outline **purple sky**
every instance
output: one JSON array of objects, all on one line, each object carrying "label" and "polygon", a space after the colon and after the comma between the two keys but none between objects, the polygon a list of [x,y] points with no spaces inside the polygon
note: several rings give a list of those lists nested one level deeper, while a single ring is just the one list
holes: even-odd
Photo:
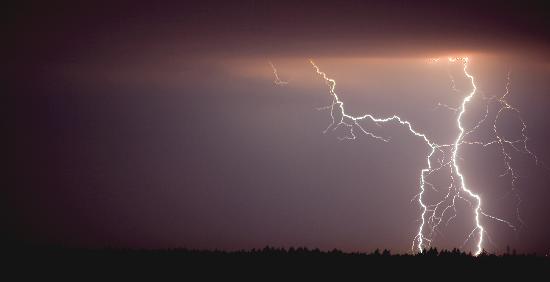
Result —
[{"label": "purple sky", "polygon": [[[504,94],[507,72],[511,71],[510,103],[518,107],[528,125],[529,146],[541,160],[549,163],[550,52],[548,9],[537,3],[505,4],[501,1],[444,3],[420,1],[362,1],[306,2],[243,1],[237,4],[213,1],[186,1],[176,4],[140,4],[136,1],[84,4],[67,1],[25,3],[10,10],[7,80],[10,127],[15,134],[13,174],[16,183],[5,187],[8,238],[19,242],[77,246],[174,247],[235,249],[274,246],[301,246],[358,251],[386,248],[407,253],[417,230],[420,208],[412,199],[418,192],[419,171],[423,167],[426,147],[402,128],[388,125],[378,132],[393,139],[389,144],[363,136],[354,141],[338,141],[343,132],[321,133],[331,121],[329,112],[315,110],[330,103],[328,89],[306,60],[312,57],[329,76],[337,81],[337,90],[350,113],[400,114],[441,143],[453,141],[457,133],[454,112],[435,108],[438,102],[457,106],[470,86],[457,65],[427,63],[427,57],[467,56],[480,93],[490,96]],[[518,232],[484,217],[483,222],[492,241],[483,245],[488,251],[503,252],[508,244],[520,252],[549,252],[550,173],[523,154],[513,153],[513,164],[521,178],[515,183],[522,200],[520,210],[523,226],[516,220],[516,199],[509,195],[511,179],[498,176],[504,168],[498,150],[464,147],[461,162],[468,185],[482,195],[487,212],[522,226]],[[459,247],[471,229],[471,209],[462,201],[457,219],[439,232],[433,245],[446,248]],[[501,131],[511,138],[521,133],[521,126],[512,115],[502,119]],[[483,100],[474,100],[464,123],[471,124],[483,115]],[[291,82],[283,87],[274,85],[269,59],[278,67],[280,77]],[[449,74],[455,78],[460,93],[451,91]],[[476,138],[491,138],[489,126]],[[463,249],[472,250],[471,241]]]}]

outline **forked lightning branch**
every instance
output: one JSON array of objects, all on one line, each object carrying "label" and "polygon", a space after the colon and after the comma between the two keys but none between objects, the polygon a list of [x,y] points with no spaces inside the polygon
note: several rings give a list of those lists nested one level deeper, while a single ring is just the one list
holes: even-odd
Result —
[{"label": "forked lightning branch", "polygon": [[[438,229],[442,224],[447,225],[457,216],[456,201],[465,201],[473,211],[473,226],[461,247],[465,246],[470,240],[475,240],[475,255],[479,255],[483,251],[485,239],[488,234],[481,221],[483,217],[506,225],[516,231],[517,227],[507,220],[489,214],[483,210],[483,199],[468,186],[467,176],[463,172],[459,163],[461,147],[465,145],[473,145],[485,147],[492,146],[498,146],[501,153],[505,169],[501,177],[509,176],[511,180],[511,191],[516,198],[516,212],[517,220],[522,223],[519,213],[519,207],[521,200],[515,186],[519,176],[514,170],[511,162],[512,158],[509,149],[528,154],[537,164],[541,164],[537,158],[527,146],[526,124],[521,116],[519,110],[509,104],[506,99],[510,92],[510,73],[508,73],[505,93],[501,96],[488,97],[480,96],[482,100],[487,102],[487,109],[483,118],[470,128],[466,128],[463,124],[463,118],[467,113],[469,104],[478,93],[474,77],[468,70],[470,60],[466,57],[451,57],[446,61],[450,64],[461,64],[464,76],[470,81],[471,89],[464,97],[459,105],[453,106],[438,104],[457,113],[456,122],[457,136],[451,144],[438,144],[433,141],[424,133],[418,131],[413,124],[398,115],[378,116],[367,114],[355,116],[346,112],[344,103],[336,92],[336,81],[332,79],[312,60],[309,61],[320,78],[321,77],[328,87],[328,92],[332,101],[330,105],[318,109],[330,111],[331,123],[323,132],[334,131],[339,128],[344,129],[345,135],[337,137],[341,140],[355,140],[360,134],[385,142],[389,142],[388,138],[379,135],[369,130],[365,124],[370,122],[379,125],[401,126],[411,134],[421,139],[429,149],[425,159],[425,167],[421,169],[419,177],[419,193],[412,199],[417,201],[421,211],[418,229],[412,241],[411,250],[421,252],[433,244]],[[510,140],[499,134],[497,123],[505,111],[509,111],[522,122],[521,137],[516,140]],[[439,191],[430,181],[430,177],[441,172],[448,173],[450,185],[446,186],[445,195],[435,202],[428,202],[425,198],[426,189],[432,189]],[[489,103],[496,103],[498,107],[497,114],[492,121],[493,141],[483,142],[469,139],[473,132],[479,129],[481,125],[489,120]],[[275,68],[270,61],[275,77],[275,84],[282,84]],[[430,63],[440,63],[440,58],[430,59]],[[459,92],[455,87],[454,79],[451,75],[453,90]]]}]

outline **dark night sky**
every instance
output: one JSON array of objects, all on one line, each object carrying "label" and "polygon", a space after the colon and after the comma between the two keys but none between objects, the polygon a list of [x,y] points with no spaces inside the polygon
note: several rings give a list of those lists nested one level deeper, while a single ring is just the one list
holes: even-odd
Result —
[{"label": "dark night sky", "polygon": [[[325,84],[317,77],[306,59],[312,57],[338,84],[337,88],[353,113],[402,114],[436,139],[454,138],[457,129],[449,112],[432,109],[438,101],[454,104],[458,101],[448,86],[448,71],[458,77],[457,87],[469,88],[458,69],[429,66],[420,62],[424,58],[466,54],[472,58],[471,69],[482,92],[492,95],[503,92],[507,70],[512,70],[512,102],[523,112],[531,139],[529,145],[543,161],[550,163],[548,108],[550,104],[550,11],[540,2],[454,1],[443,4],[438,1],[288,1],[180,1],[160,4],[117,1],[82,3],[75,1],[24,1],[6,9],[7,66],[3,72],[7,89],[8,127],[14,135],[12,171],[13,183],[5,186],[5,235],[17,242],[76,246],[171,247],[238,249],[266,246],[302,246],[359,251],[385,247],[402,253],[408,251],[418,223],[419,208],[409,201],[417,193],[418,173],[423,164],[424,146],[399,128],[387,129],[393,140],[389,145],[364,137],[354,142],[339,142],[336,135],[321,134],[329,121],[328,113],[314,110],[330,102]],[[507,244],[523,252],[547,253],[550,249],[549,200],[550,173],[520,154],[513,160],[521,176],[518,185],[523,202],[520,208],[525,225],[517,233],[489,221],[485,222],[494,244],[487,244],[487,249],[501,253]],[[487,198],[487,208],[494,214],[514,220],[515,203],[507,197],[508,181],[497,177],[503,166],[495,152],[463,151],[466,179]],[[456,247],[469,232],[467,214],[454,225],[442,230],[438,247]],[[268,59],[279,67],[279,75],[290,80],[289,86],[275,87]],[[510,118],[503,127],[507,134],[518,134],[517,120]]]}]

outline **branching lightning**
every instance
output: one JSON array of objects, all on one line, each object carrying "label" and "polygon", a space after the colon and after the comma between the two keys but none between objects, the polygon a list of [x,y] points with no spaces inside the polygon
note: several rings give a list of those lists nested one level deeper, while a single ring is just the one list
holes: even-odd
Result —
[{"label": "branching lightning", "polygon": [[[435,237],[435,233],[442,222],[447,225],[457,216],[456,201],[463,200],[469,204],[474,214],[474,224],[473,228],[465,240],[463,246],[474,237],[477,237],[475,255],[479,255],[483,250],[484,236],[486,232],[481,221],[481,216],[507,225],[510,229],[517,230],[515,226],[508,221],[486,213],[482,208],[482,200],[480,196],[467,186],[466,181],[458,161],[460,157],[459,151],[462,145],[480,145],[484,147],[491,145],[500,145],[505,167],[505,171],[502,176],[510,175],[512,182],[512,191],[517,198],[517,219],[522,222],[519,216],[519,205],[521,201],[515,187],[518,176],[511,164],[511,156],[504,146],[507,145],[514,149],[529,154],[539,165],[539,161],[527,146],[526,124],[521,116],[519,111],[508,103],[506,98],[510,91],[510,73],[508,73],[505,94],[500,97],[483,98],[489,101],[494,101],[501,105],[493,122],[493,128],[495,139],[489,142],[471,141],[467,140],[471,133],[475,131],[489,118],[489,105],[487,104],[485,116],[472,127],[468,129],[463,126],[462,119],[467,110],[467,106],[478,92],[474,76],[468,72],[469,60],[466,56],[462,58],[449,58],[448,62],[452,64],[460,63],[465,77],[469,79],[472,89],[463,99],[459,107],[452,107],[438,102],[438,107],[443,107],[457,113],[456,122],[458,134],[455,140],[450,144],[438,144],[432,141],[427,135],[416,130],[412,123],[396,115],[381,117],[376,117],[370,114],[355,116],[348,114],[345,110],[344,103],[335,91],[336,81],[330,78],[311,59],[310,62],[318,75],[323,78],[328,87],[332,100],[330,105],[317,109],[322,110],[330,110],[331,122],[323,132],[334,131],[339,128],[345,128],[348,132],[339,140],[353,140],[357,138],[359,133],[389,143],[389,139],[378,135],[367,129],[362,123],[371,122],[379,126],[383,124],[398,124],[407,128],[410,133],[422,139],[429,149],[426,158],[426,167],[420,171],[419,192],[412,200],[417,200],[421,210],[420,223],[417,233],[414,237],[411,248],[420,252],[430,247]],[[522,132],[522,138],[517,140],[509,140],[501,136],[498,132],[497,123],[504,111],[512,111],[523,124]],[[439,188],[428,181],[431,175],[448,169],[450,183],[445,194],[440,201],[433,203],[428,203],[424,198],[427,188],[440,192]],[[452,91],[460,93],[455,86],[454,79],[450,74]],[[440,58],[429,59],[429,63],[438,63]],[[432,164],[435,159],[437,165]]]},{"label": "branching lightning", "polygon": [[[510,95],[511,89],[511,71],[508,71],[506,78],[505,93],[501,96],[495,96],[489,97],[483,96],[483,99],[487,101],[485,116],[469,131],[464,134],[465,137],[474,132],[480,127],[480,125],[487,121],[489,112],[489,107],[490,103],[496,103],[498,107],[496,114],[492,122],[491,127],[495,138],[487,142],[462,140],[462,144],[479,145],[485,147],[493,145],[498,146],[501,153],[504,166],[504,172],[498,176],[502,177],[509,176],[511,180],[511,192],[516,199],[516,217],[519,223],[523,225],[523,221],[520,215],[519,209],[521,202],[521,198],[516,188],[516,184],[519,179],[519,175],[514,169],[512,163],[512,154],[506,149],[512,149],[518,152],[527,154],[538,165],[548,170],[545,164],[541,162],[528,146],[529,137],[527,135],[527,125],[520,112],[517,108],[511,105],[505,98]],[[519,139],[511,140],[501,135],[498,130],[498,123],[505,112],[511,112],[521,123],[521,136]]]},{"label": "branching lightning", "polygon": [[376,118],[370,114],[366,114],[362,116],[351,116],[345,112],[344,104],[335,91],[336,81],[327,77],[326,73],[322,72],[318,66],[311,60],[309,61],[315,69],[318,75],[322,76],[329,88],[329,92],[332,97],[332,104],[325,108],[330,110],[332,121],[330,125],[325,129],[325,133],[329,130],[334,130],[341,126],[348,128],[350,135],[340,139],[356,139],[355,127],[361,132],[369,136],[383,141],[388,142],[388,139],[379,136],[365,129],[359,122],[367,119],[377,124],[393,121],[397,122],[402,125],[405,125],[412,134],[421,138],[430,147],[430,151],[426,158],[427,167],[421,170],[420,181],[420,193],[417,195],[419,204],[422,210],[421,223],[419,227],[418,232],[413,242],[412,248],[414,249],[415,241],[419,251],[422,252],[425,240],[430,242],[430,239],[425,237],[423,233],[426,217],[429,207],[424,203],[422,199],[427,183],[425,179],[427,174],[435,170],[432,166],[431,158],[434,154],[441,146],[436,144],[429,139],[425,134],[417,132],[409,121],[404,120],[400,117],[396,115],[390,117],[380,118]]}]

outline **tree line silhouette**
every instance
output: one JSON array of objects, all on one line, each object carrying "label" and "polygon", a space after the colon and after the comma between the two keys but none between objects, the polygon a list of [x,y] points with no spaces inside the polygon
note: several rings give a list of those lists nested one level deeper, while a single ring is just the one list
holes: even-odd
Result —
[{"label": "tree line silhouette", "polygon": [[509,276],[531,274],[541,274],[548,275],[550,271],[550,257],[532,254],[517,254],[513,251],[500,255],[484,252],[477,257],[458,249],[440,251],[436,248],[427,249],[421,253],[409,254],[393,254],[387,249],[377,249],[369,253],[355,252],[345,252],[336,249],[327,251],[302,247],[296,248],[283,248],[267,247],[258,249],[234,251],[214,250],[199,250],[182,248],[166,249],[137,249],[111,248],[93,249],[58,247],[27,247],[7,248],[4,253],[14,268],[33,269],[42,269],[44,274],[58,269],[63,273],[87,273],[91,275],[108,272],[130,274],[134,275],[143,271],[154,273],[173,274],[177,275],[193,273],[207,277],[221,273],[240,275],[244,273],[264,273],[292,275],[296,274],[321,275],[325,272],[355,274],[373,271],[377,273],[389,269],[394,270],[386,273],[398,276],[415,273],[454,273],[460,275],[471,273],[484,273],[492,275],[505,275]]}]

